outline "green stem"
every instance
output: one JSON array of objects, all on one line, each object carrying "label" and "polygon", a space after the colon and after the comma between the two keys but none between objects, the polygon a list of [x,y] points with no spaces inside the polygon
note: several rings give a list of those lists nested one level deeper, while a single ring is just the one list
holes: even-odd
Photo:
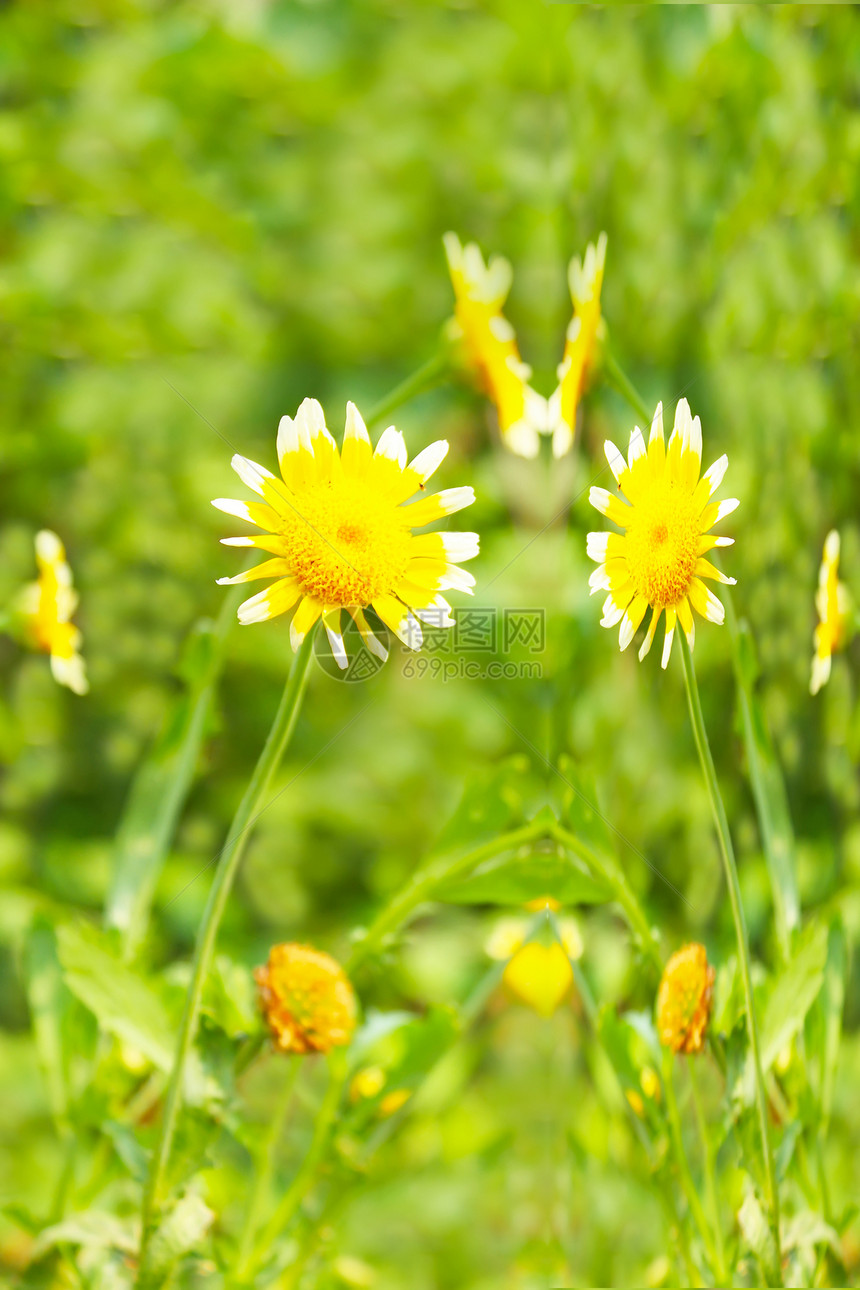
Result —
[{"label": "green stem", "polygon": [[603,371],[609,383],[627,401],[638,417],[642,419],[642,429],[646,432],[654,412],[649,410],[641,396],[620,366],[609,349],[604,350],[603,363]]},{"label": "green stem", "polygon": [[772,1232],[775,1245],[777,1265],[774,1270],[780,1284],[781,1256],[779,1230],[779,1201],[770,1138],[766,1092],[762,1068],[751,973],[749,945],[736,862],[727,818],[713,762],[702,712],[692,656],[685,634],[680,632],[680,645],[692,728],[718,834],[735,930],[744,991],[747,1025],[755,1075],[756,1097]]},{"label": "green stem", "polygon": [[[718,1260],[713,1240],[700,1198],[693,1180],[683,1139],[680,1117],[674,1088],[673,1071],[674,1056],[670,1050],[663,1050],[663,1080],[670,1133],[682,1188],[692,1216],[701,1238],[713,1271],[717,1272]],[[721,1276],[718,1284],[725,1285],[725,1279]]]},{"label": "green stem", "polygon": [[577,837],[559,825],[552,829],[553,835],[559,843],[580,857],[597,876],[604,879],[613,891],[627,918],[632,930],[638,935],[644,950],[660,974],[663,968],[663,961],[658,940],[635,894],[622,870],[588,847]]},{"label": "green stem", "polygon": [[399,407],[440,383],[450,368],[450,362],[447,352],[441,350],[391,391],[372,407],[366,419],[367,427],[371,428],[386,418]]},{"label": "green stem", "polygon": [[299,1170],[271,1216],[245,1265],[247,1278],[252,1279],[277,1240],[285,1231],[316,1180],[318,1170],[324,1158],[341,1100],[349,1069],[346,1054],[335,1049],[329,1056],[329,1082],[323,1101],[317,1113],[311,1145]]},{"label": "green stem", "polygon": [[484,861],[546,835],[546,824],[541,820],[512,831],[452,860],[444,859],[431,863],[414,875],[379,914],[363,938],[355,947],[346,968],[347,975],[352,975],[361,962],[379,950],[386,937],[409,920],[419,906],[427,900],[440,885],[474,868]]},{"label": "green stem", "polygon": [[260,1216],[269,1193],[277,1149],[283,1133],[302,1061],[296,1056],[288,1059],[288,1070],[260,1152],[255,1162],[255,1175],[237,1252],[235,1279],[241,1284],[248,1274],[255,1235],[260,1225]]},{"label": "green stem", "polygon": [[700,1093],[695,1056],[690,1056],[687,1063],[690,1079],[695,1114],[702,1147],[706,1196],[711,1213],[711,1221],[714,1233],[716,1258],[715,1271],[719,1286],[728,1285],[730,1280],[727,1267],[720,1215],[719,1202],[714,1169],[714,1157]]},{"label": "green stem", "polygon": [[187,992],[174,1061],[166,1096],[159,1138],[156,1146],[144,1199],[141,1262],[141,1278],[145,1272],[145,1250],[157,1210],[163,1198],[166,1172],[182,1098],[185,1068],[196,1032],[203,989],[209,973],[218,930],[239,864],[256,818],[265,805],[270,784],[294,728],[307,682],[314,635],[312,630],[307,635],[294,659],[279,707],[264,747],[232,822],[225,845],[221,852],[197,937],[190,984]]},{"label": "green stem", "polygon": [[[722,589],[732,654],[732,662],[741,712],[749,773],[772,893],[778,944],[784,964],[790,960],[792,935],[800,924],[800,907],[796,877],[795,840],[785,784],[762,708],[755,695],[753,677],[749,675],[753,654],[753,642],[748,626],[738,624],[730,588],[726,585]],[[719,569],[720,560],[716,552],[710,557]],[[745,661],[745,651],[750,657]]]}]

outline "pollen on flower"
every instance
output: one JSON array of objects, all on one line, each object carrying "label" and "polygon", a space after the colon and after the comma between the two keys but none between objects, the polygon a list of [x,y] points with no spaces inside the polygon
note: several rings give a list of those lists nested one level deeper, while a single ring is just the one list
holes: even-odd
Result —
[{"label": "pollen on flower", "polygon": [[255,969],[254,975],[259,988],[260,1004],[277,1049],[284,1053],[305,1054],[311,1052],[328,1052],[331,1048],[349,1044],[356,1023],[357,1007],[353,989],[341,966],[330,956],[305,945],[284,943],[272,947],[266,965]]},{"label": "pollen on flower", "polygon": [[690,493],[683,491],[672,481],[663,480],[641,499],[633,510],[627,529],[627,561],[628,573],[636,595],[645,597],[652,606],[674,606],[689,592],[696,570],[700,542],[699,516]]},{"label": "pollen on flower", "polygon": [[708,963],[705,947],[698,943],[691,943],[684,946],[671,957],[663,972],[657,998],[657,1028],[661,1044],[676,1053],[696,1054],[701,1052],[710,1015],[712,990],[715,977],[714,969]]},{"label": "pollen on flower", "polygon": [[381,508],[365,489],[351,481],[337,477],[302,492],[301,512],[285,507],[279,512],[277,530],[290,548],[292,571],[303,592],[330,606],[368,605],[403,579],[410,561],[412,533],[408,525],[408,508]]}]

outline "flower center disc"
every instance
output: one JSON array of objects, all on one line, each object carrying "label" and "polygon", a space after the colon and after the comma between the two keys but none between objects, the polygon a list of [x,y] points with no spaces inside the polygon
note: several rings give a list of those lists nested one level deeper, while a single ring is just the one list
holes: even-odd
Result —
[{"label": "flower center disc", "polygon": [[366,483],[356,483],[342,478],[304,487],[297,499],[293,510],[286,501],[278,503],[279,532],[289,544],[292,569],[304,592],[329,606],[367,606],[381,594],[392,593],[407,569],[411,536],[406,512],[389,501],[369,494]]},{"label": "flower center disc", "polygon": [[626,532],[626,554],[629,575],[637,595],[644,596],[652,606],[674,606],[687,593],[695,574],[700,536],[699,516],[694,508],[691,494],[671,481],[661,481],[650,489],[647,495],[636,502]]}]

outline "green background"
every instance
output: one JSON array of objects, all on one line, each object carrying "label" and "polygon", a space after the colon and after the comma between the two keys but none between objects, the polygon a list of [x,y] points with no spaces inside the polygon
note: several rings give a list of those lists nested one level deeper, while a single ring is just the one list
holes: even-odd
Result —
[{"label": "green background", "polygon": [[[613,351],[651,403],[686,396],[702,419],[706,462],[730,454],[724,494],[741,498],[725,562],[759,646],[763,704],[789,785],[803,906],[841,914],[854,941],[860,928],[859,727],[851,657],[840,659],[822,696],[808,696],[815,579],[826,530],[841,529],[844,579],[860,593],[857,177],[860,172],[860,28],[853,6],[550,7],[535,2],[90,3],[12,4],[0,14],[0,468],[0,605],[33,575],[33,534],[53,527],[66,543],[78,587],[91,693],[82,700],[54,686],[45,660],[0,639],[1,1090],[4,1197],[40,1212],[60,1159],[30,1031],[21,946],[33,915],[100,917],[112,871],[114,834],[135,770],[176,702],[182,645],[194,624],[222,607],[216,577],[237,571],[242,557],[217,541],[243,528],[210,508],[212,496],[245,496],[228,465],[234,450],[273,468],[276,421],[312,394],[339,438],[347,398],[365,410],[435,352],[452,303],[440,237],[450,228],[513,261],[509,316],[540,391],[550,394],[569,315],[566,264],[604,229],[609,238],[603,305]],[[700,938],[719,964],[734,944],[718,855],[686,717],[680,662],[621,655],[588,596],[584,532],[604,525],[586,502],[591,481],[607,486],[603,439],[625,443],[634,419],[606,386],[589,393],[572,457],[528,463],[503,454],[481,396],[456,382],[421,397],[396,415],[412,452],[441,437],[452,444],[439,486],[474,485],[479,501],[459,519],[482,535],[476,604],[545,609],[548,634],[540,682],[409,679],[398,657],[366,685],[339,685],[317,669],[275,801],[256,828],[219,944],[248,968],[277,940],[306,939],[345,956],[350,936],[426,855],[471,774],[512,754],[570,755],[597,783],[601,805],[621,836],[619,857],[667,946]],[[453,1063],[433,1114],[415,1115],[338,1218],[328,1252],[365,1259],[381,1289],[642,1283],[665,1246],[657,1200],[625,1118],[602,1110],[576,1001],[548,1024],[498,994]],[[200,872],[216,852],[269,724],[290,658],[287,626],[281,621],[233,630],[198,776],[161,881],[143,959],[152,971],[189,956],[208,885]],[[755,954],[774,958],[771,898],[740,743],[726,630],[700,624],[696,654],[705,710],[735,838]],[[491,908],[439,911],[410,935],[403,953],[363,984],[364,1003],[415,1007],[462,998],[484,969]],[[581,912],[585,968],[601,1001],[649,1008],[622,923],[606,908]],[[857,974],[850,985],[828,1170],[840,1205],[857,1189]],[[244,1184],[240,1154],[225,1149],[208,1182],[229,1230]],[[27,1238],[11,1221],[0,1227],[0,1268],[20,1263]],[[844,1239],[849,1272],[860,1260],[856,1224]],[[265,1119],[268,1093],[251,1084],[252,1113]]]}]

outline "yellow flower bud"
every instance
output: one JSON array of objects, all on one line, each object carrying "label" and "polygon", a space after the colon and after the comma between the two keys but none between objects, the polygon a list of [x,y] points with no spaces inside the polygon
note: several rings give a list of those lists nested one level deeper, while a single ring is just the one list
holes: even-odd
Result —
[{"label": "yellow flower bud", "polygon": [[710,1016],[712,989],[715,976],[714,969],[708,964],[705,947],[698,943],[690,943],[679,950],[671,957],[664,970],[657,997],[657,1026],[660,1042],[675,1053],[694,1054],[702,1051],[705,1033]]},{"label": "yellow flower bud", "polygon": [[567,993],[573,980],[573,973],[567,953],[557,942],[548,947],[535,940],[522,946],[506,966],[503,979],[508,988],[523,1001],[545,1017],[549,1017],[555,1012]]},{"label": "yellow flower bud", "polygon": [[338,962],[325,953],[300,944],[286,943],[272,946],[266,966],[255,969],[254,975],[259,987],[261,1007],[277,1048],[286,1053],[328,1052],[331,1048],[349,1044],[356,1023],[357,1007],[352,987]]}]

